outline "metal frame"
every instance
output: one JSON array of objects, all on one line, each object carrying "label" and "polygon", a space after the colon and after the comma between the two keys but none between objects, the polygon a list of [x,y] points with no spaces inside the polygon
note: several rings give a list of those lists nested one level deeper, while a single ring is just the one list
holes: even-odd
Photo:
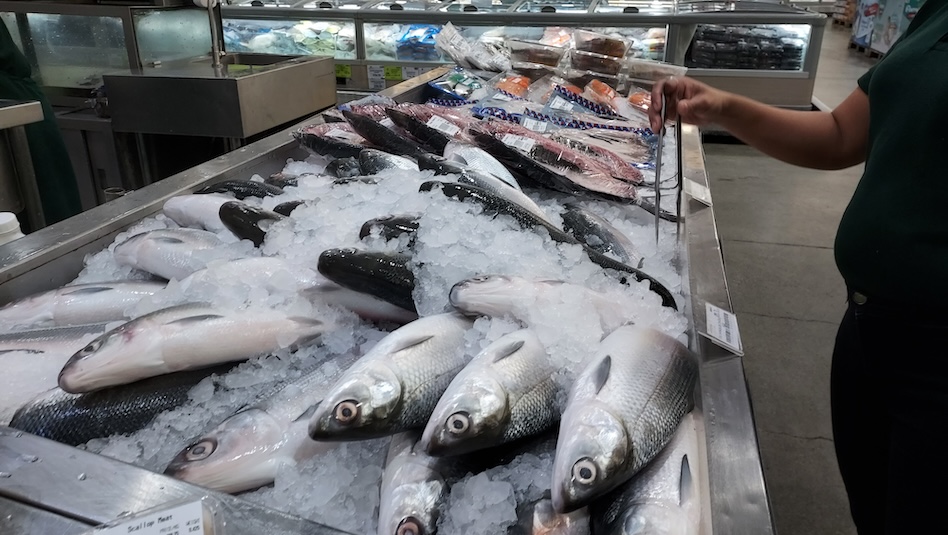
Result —
[{"label": "metal frame", "polygon": [[[766,535],[775,533],[763,474],[752,409],[741,359],[725,351],[697,333],[705,321],[705,302],[732,311],[713,209],[685,196],[682,209],[685,215],[682,231],[685,241],[682,251],[683,279],[687,280],[684,313],[691,318],[690,341],[701,362],[697,409],[705,431],[708,466],[711,528],[714,533],[733,535]],[[84,255],[106,248],[115,235],[141,219],[159,211],[165,200],[173,196],[194,191],[207,184],[257,173],[265,176],[283,169],[287,158],[301,158],[307,155],[288,135],[296,126],[172,177],[0,247],[0,303],[67,283],[81,270]],[[692,127],[683,128],[682,159],[685,178],[707,186],[708,182],[698,130]],[[443,68],[428,73],[381,92],[402,102],[420,99],[427,82],[446,72]],[[100,458],[59,445],[62,455],[76,455],[78,459]],[[31,487],[34,502],[48,502],[38,483]],[[9,438],[0,436],[0,470],[4,470],[5,441]],[[17,486],[0,477],[0,495]],[[47,483],[52,489],[71,479],[60,475]],[[129,484],[125,477],[114,477],[112,485],[121,488]],[[145,472],[152,485],[162,477]],[[150,488],[139,483],[137,493],[148,492]],[[118,474],[118,462],[108,466]]]}]

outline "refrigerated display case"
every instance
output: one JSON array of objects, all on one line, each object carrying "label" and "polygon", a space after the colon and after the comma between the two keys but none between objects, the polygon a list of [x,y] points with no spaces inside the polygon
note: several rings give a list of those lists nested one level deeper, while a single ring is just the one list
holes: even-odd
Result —
[{"label": "refrigerated display case", "polygon": [[549,46],[567,46],[574,28],[588,30],[625,40],[630,46],[625,56],[661,60],[691,67],[693,75],[710,84],[784,107],[811,109],[812,91],[826,19],[824,15],[778,2],[752,1],[729,2],[669,0],[496,0],[396,1],[386,0],[318,2],[310,0],[253,6],[251,0],[238,0],[221,8],[225,28],[242,28],[239,43],[299,43],[299,38],[285,39],[271,34],[316,21],[324,25],[352,25],[355,46],[341,54],[339,48],[323,47],[323,53],[336,56],[338,88],[376,91],[451,61],[434,48],[434,36],[450,21],[466,38],[503,43],[513,39],[539,42]]}]

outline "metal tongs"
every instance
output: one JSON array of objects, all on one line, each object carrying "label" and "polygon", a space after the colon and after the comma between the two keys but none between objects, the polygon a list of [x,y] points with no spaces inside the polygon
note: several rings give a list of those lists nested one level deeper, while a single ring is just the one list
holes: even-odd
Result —
[{"label": "metal tongs", "polygon": [[[661,209],[661,174],[665,132],[666,134],[665,119],[667,106],[666,97],[662,94],[661,110],[662,126],[660,132],[656,133],[658,139],[655,166],[655,232],[656,246],[659,242],[660,236],[659,228]],[[681,220],[681,204],[683,184],[682,170],[681,121],[679,116],[676,120],[675,130],[677,158],[676,213],[676,241],[680,240]]]}]

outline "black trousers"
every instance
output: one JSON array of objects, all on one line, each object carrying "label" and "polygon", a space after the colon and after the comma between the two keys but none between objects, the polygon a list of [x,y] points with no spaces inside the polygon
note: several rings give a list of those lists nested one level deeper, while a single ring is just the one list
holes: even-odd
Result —
[{"label": "black trousers", "polygon": [[948,534],[948,304],[938,308],[913,307],[878,302],[870,297],[864,305],[851,302],[838,331],[832,364],[831,381],[832,422],[838,464],[849,497],[851,512],[859,534]]}]

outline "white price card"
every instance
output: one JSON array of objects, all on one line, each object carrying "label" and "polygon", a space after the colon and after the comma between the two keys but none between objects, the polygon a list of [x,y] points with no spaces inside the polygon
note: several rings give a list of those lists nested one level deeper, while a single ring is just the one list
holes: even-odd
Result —
[{"label": "white price card", "polygon": [[496,100],[503,101],[512,101],[511,97],[503,93],[498,92],[492,97]]},{"label": "white price card", "polygon": [[450,136],[455,136],[461,129],[454,124],[439,116],[435,115],[430,118],[426,123],[427,126],[442,132]]},{"label": "white price card", "polygon": [[708,206],[712,206],[710,190],[707,186],[700,184],[691,179],[685,178],[683,185],[684,192],[696,200]]},{"label": "white price card", "polygon": [[391,128],[394,126],[394,122],[390,117],[386,117],[379,121],[380,122],[378,123],[387,128]]},{"label": "white price card", "polygon": [[709,303],[706,303],[706,334],[713,342],[738,355],[743,357],[743,348],[737,321],[736,315]]},{"label": "white price card", "polygon": [[380,65],[369,65],[367,68],[369,90],[381,90],[385,89],[386,82],[385,81],[385,73],[384,66]]},{"label": "white price card", "polygon": [[569,101],[559,96],[554,96],[551,100],[549,104],[552,109],[562,110],[569,111],[573,109],[573,104]]},{"label": "white price card", "polygon": [[542,133],[546,130],[548,123],[536,120],[528,117],[524,117],[521,123],[524,127],[533,131]]},{"label": "white price card", "polygon": [[138,516],[109,527],[94,531],[95,535],[205,535],[204,516],[203,505],[201,501],[196,501],[149,514]]},{"label": "white price card", "polygon": [[513,134],[504,134],[502,138],[502,142],[507,145],[518,149],[525,152],[529,152],[535,144],[534,140],[529,138]]}]

